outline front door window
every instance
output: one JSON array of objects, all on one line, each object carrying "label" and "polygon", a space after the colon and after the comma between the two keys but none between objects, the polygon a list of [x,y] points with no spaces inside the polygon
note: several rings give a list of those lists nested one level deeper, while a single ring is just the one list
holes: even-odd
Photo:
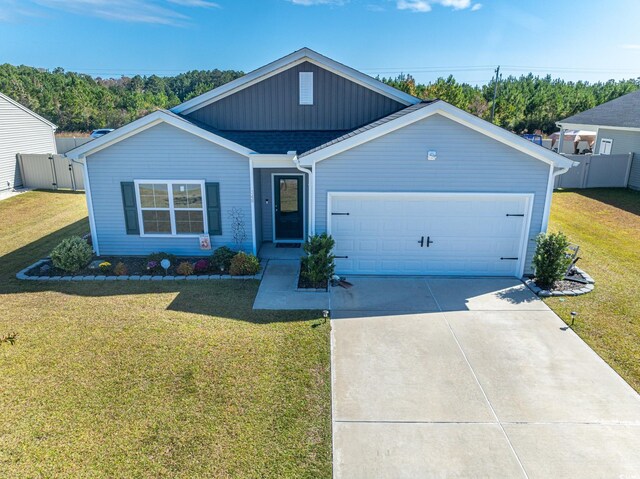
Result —
[{"label": "front door window", "polygon": [[275,175],[274,180],[274,229],[276,241],[297,240],[302,240],[304,232],[303,197],[303,193],[302,176]]}]

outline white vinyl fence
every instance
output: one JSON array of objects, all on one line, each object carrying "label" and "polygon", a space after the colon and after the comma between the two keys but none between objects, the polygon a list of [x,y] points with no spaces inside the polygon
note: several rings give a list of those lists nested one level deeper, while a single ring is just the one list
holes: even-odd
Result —
[{"label": "white vinyl fence", "polygon": [[18,154],[18,160],[24,187],[38,189],[51,189],[55,190],[59,189],[84,190],[84,177],[83,166],[62,155],[34,154]]},{"label": "white vinyl fence", "polygon": [[73,149],[88,142],[94,140],[90,137],[56,137],[56,147],[58,154],[64,154]]},{"label": "white vinyl fence", "polygon": [[583,155],[564,155],[569,159],[581,163],[576,167],[570,168],[568,172],[558,176],[555,183],[555,188],[589,188],[612,187],[620,187],[624,188],[628,186],[631,167],[633,160],[633,153],[628,154],[606,155],[587,154]]}]

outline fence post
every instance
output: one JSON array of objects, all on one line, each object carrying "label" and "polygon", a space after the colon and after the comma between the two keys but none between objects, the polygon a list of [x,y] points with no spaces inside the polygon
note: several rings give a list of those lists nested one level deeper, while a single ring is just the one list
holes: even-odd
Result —
[{"label": "fence post", "polygon": [[591,155],[585,155],[585,161],[583,162],[584,166],[581,185],[581,188],[587,188],[589,174],[591,158]]}]

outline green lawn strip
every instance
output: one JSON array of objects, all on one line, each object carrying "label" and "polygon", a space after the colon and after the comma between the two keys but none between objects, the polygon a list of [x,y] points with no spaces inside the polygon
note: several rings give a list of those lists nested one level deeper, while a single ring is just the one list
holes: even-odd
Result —
[{"label": "green lawn strip", "polygon": [[[1,243],[0,332],[16,331],[19,339],[14,346],[0,345],[0,372],[4,381],[0,393],[0,468],[4,477],[331,477],[329,350],[329,325],[320,323],[317,312],[254,312],[251,307],[259,284],[255,281],[71,283],[18,282],[14,272],[46,253],[62,236],[59,229],[81,233],[86,228],[84,196],[33,192],[0,202],[0,215],[8,214],[7,202],[12,201],[35,217],[30,221],[0,225],[0,238],[11,237],[12,244]],[[52,219],[37,219],[46,211]]]},{"label": "green lawn strip", "polygon": [[579,244],[581,248],[579,265],[595,279],[596,285],[594,292],[583,296],[545,299],[546,303],[569,324],[571,311],[578,311],[574,330],[636,390],[640,392],[640,300],[638,293],[640,286],[640,193],[623,189],[594,189],[578,191],[562,191],[554,193],[550,230],[566,232],[572,242]]}]

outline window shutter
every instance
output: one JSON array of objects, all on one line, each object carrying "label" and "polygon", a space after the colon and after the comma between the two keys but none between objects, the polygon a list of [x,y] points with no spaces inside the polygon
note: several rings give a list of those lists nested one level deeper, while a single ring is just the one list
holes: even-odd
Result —
[{"label": "window shutter", "polygon": [[123,204],[125,221],[126,231],[127,235],[140,235],[140,229],[139,225],[134,182],[121,182],[121,187]]},{"label": "window shutter", "polygon": [[220,192],[219,183],[206,183],[205,186],[206,190],[207,210],[208,229],[210,235],[222,235],[221,218]]}]

